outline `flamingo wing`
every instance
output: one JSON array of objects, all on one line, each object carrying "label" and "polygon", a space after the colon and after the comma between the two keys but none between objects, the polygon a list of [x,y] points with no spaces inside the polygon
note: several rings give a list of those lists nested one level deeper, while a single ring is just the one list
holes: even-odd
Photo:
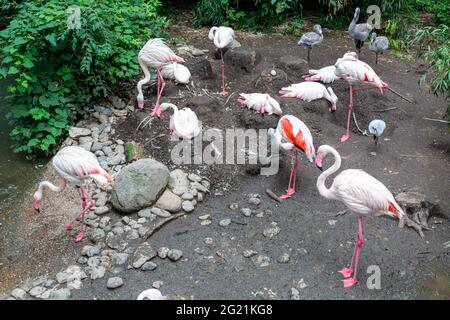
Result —
[{"label": "flamingo wing", "polygon": [[177,115],[173,117],[173,121],[174,129],[177,133],[180,136],[187,139],[190,139],[198,135],[200,131],[199,121],[196,114],[189,108],[184,108],[179,110]]},{"label": "flamingo wing", "polygon": [[307,126],[299,119],[296,116],[289,115],[283,116],[280,120],[282,137],[294,144],[308,155],[310,155],[311,160],[314,153],[314,150],[311,133]]}]

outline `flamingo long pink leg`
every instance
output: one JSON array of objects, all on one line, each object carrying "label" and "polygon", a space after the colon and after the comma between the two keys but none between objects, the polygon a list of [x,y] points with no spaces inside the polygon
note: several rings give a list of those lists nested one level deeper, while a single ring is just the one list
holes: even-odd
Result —
[{"label": "flamingo long pink leg", "polygon": [[221,64],[222,80],[222,91],[220,93],[221,96],[227,96],[228,94],[229,93],[225,91],[225,87],[224,72],[224,65],[223,52],[221,49]]},{"label": "flamingo long pink leg", "polygon": [[[81,241],[84,237],[85,222],[84,221],[85,214],[94,206],[94,202],[87,191],[84,187],[85,186],[81,186],[80,189],[82,201],[82,211],[72,220],[65,226],[66,230],[71,230],[73,227],[74,222],[79,218],[81,217],[82,229],[77,235],[75,239],[76,242]],[[89,204],[90,205],[86,206],[86,199]]]},{"label": "flamingo long pink leg", "polygon": [[159,117],[162,111],[160,107],[160,100],[163,90],[165,86],[165,82],[162,75],[160,71],[160,69],[157,69],[158,91],[157,89],[157,100],[155,105],[151,113],[152,117],[153,116],[155,115]]},{"label": "flamingo long pink leg", "polygon": [[346,134],[344,134],[341,138],[341,142],[347,141],[349,138],[349,133],[350,119],[353,107],[353,89],[351,83],[349,86],[349,92],[350,98],[348,115],[347,120],[347,125]]},{"label": "flamingo long pink leg", "polygon": [[[350,268],[346,267],[339,271],[342,274],[348,279],[343,280],[344,287],[350,287],[356,284],[357,282],[356,278],[358,266],[359,256],[362,246],[364,242],[363,230],[362,217],[360,214],[358,217],[358,231],[357,240],[352,258],[351,265],[350,263]],[[352,275],[353,273],[353,278],[348,278]]]},{"label": "flamingo long pink leg", "polygon": [[291,162],[291,168],[289,181],[287,191],[286,189],[286,194],[281,195],[280,198],[285,199],[287,199],[291,197],[295,192],[295,187],[296,173],[298,162],[297,154],[295,150],[295,160],[296,162],[294,164],[294,155],[292,155]]}]

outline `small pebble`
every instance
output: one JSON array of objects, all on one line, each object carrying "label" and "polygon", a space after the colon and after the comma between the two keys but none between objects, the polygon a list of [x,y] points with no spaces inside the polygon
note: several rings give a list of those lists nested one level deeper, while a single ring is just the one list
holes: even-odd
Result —
[{"label": "small pebble", "polygon": [[123,279],[119,277],[112,277],[107,280],[107,288],[110,289],[114,289],[122,286],[123,284]]}]

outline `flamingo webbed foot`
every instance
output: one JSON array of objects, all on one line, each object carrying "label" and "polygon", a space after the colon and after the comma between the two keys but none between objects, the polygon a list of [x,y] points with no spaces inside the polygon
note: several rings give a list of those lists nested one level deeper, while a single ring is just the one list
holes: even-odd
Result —
[{"label": "flamingo webbed foot", "polygon": [[228,96],[228,92],[224,90],[223,89],[220,93],[220,96],[224,97]]},{"label": "flamingo webbed foot", "polygon": [[68,231],[72,230],[73,226],[73,223],[69,223],[64,226],[67,231]]},{"label": "flamingo webbed foot", "polygon": [[155,116],[156,114],[157,118],[158,116],[159,118],[162,111],[161,107],[159,105],[155,105],[152,110],[151,115],[151,116]]},{"label": "flamingo webbed foot", "polygon": [[353,269],[352,269],[348,267],[345,267],[338,271],[340,273],[345,277],[343,278],[350,278],[353,273]]},{"label": "flamingo webbed foot", "polygon": [[341,142],[344,142],[348,140],[349,139],[349,135],[345,134],[341,137]]},{"label": "flamingo webbed foot", "polygon": [[351,287],[357,284],[357,280],[354,278],[347,278],[349,279],[342,280],[344,284],[345,289],[346,288]]},{"label": "flamingo webbed foot", "polygon": [[77,242],[81,241],[84,237],[85,235],[83,231],[80,231],[77,235],[75,239],[75,242]]},{"label": "flamingo webbed foot", "polygon": [[286,190],[286,194],[281,195],[280,198],[283,199],[287,199],[291,197],[295,192],[294,188],[289,188]]}]

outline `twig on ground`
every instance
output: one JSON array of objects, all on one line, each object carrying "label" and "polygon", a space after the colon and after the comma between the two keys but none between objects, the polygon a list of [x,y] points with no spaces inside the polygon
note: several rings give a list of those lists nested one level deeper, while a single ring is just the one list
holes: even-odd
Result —
[{"label": "twig on ground", "polygon": [[432,121],[445,123],[450,124],[450,121],[443,120],[439,119],[428,118],[424,118],[422,119]]},{"label": "twig on ground", "polygon": [[371,110],[371,112],[386,112],[388,111],[397,109],[399,107],[390,107],[392,108],[383,109]]},{"label": "twig on ground", "polygon": [[224,105],[224,108],[226,106],[230,99],[236,92],[234,92],[230,94]]},{"label": "twig on ground", "polygon": [[282,203],[282,201],[272,190],[268,189],[266,189],[266,193],[267,193],[269,197],[276,201],[280,203]]},{"label": "twig on ground", "polygon": [[148,116],[144,118],[140,123],[136,129],[136,133],[140,128],[141,126],[145,121],[145,124],[141,127],[144,128],[151,123],[152,120],[153,122],[153,118],[152,116]]},{"label": "twig on ground", "polygon": [[389,87],[387,89],[398,96],[412,104],[413,104],[413,102],[399,93],[393,89]]}]

